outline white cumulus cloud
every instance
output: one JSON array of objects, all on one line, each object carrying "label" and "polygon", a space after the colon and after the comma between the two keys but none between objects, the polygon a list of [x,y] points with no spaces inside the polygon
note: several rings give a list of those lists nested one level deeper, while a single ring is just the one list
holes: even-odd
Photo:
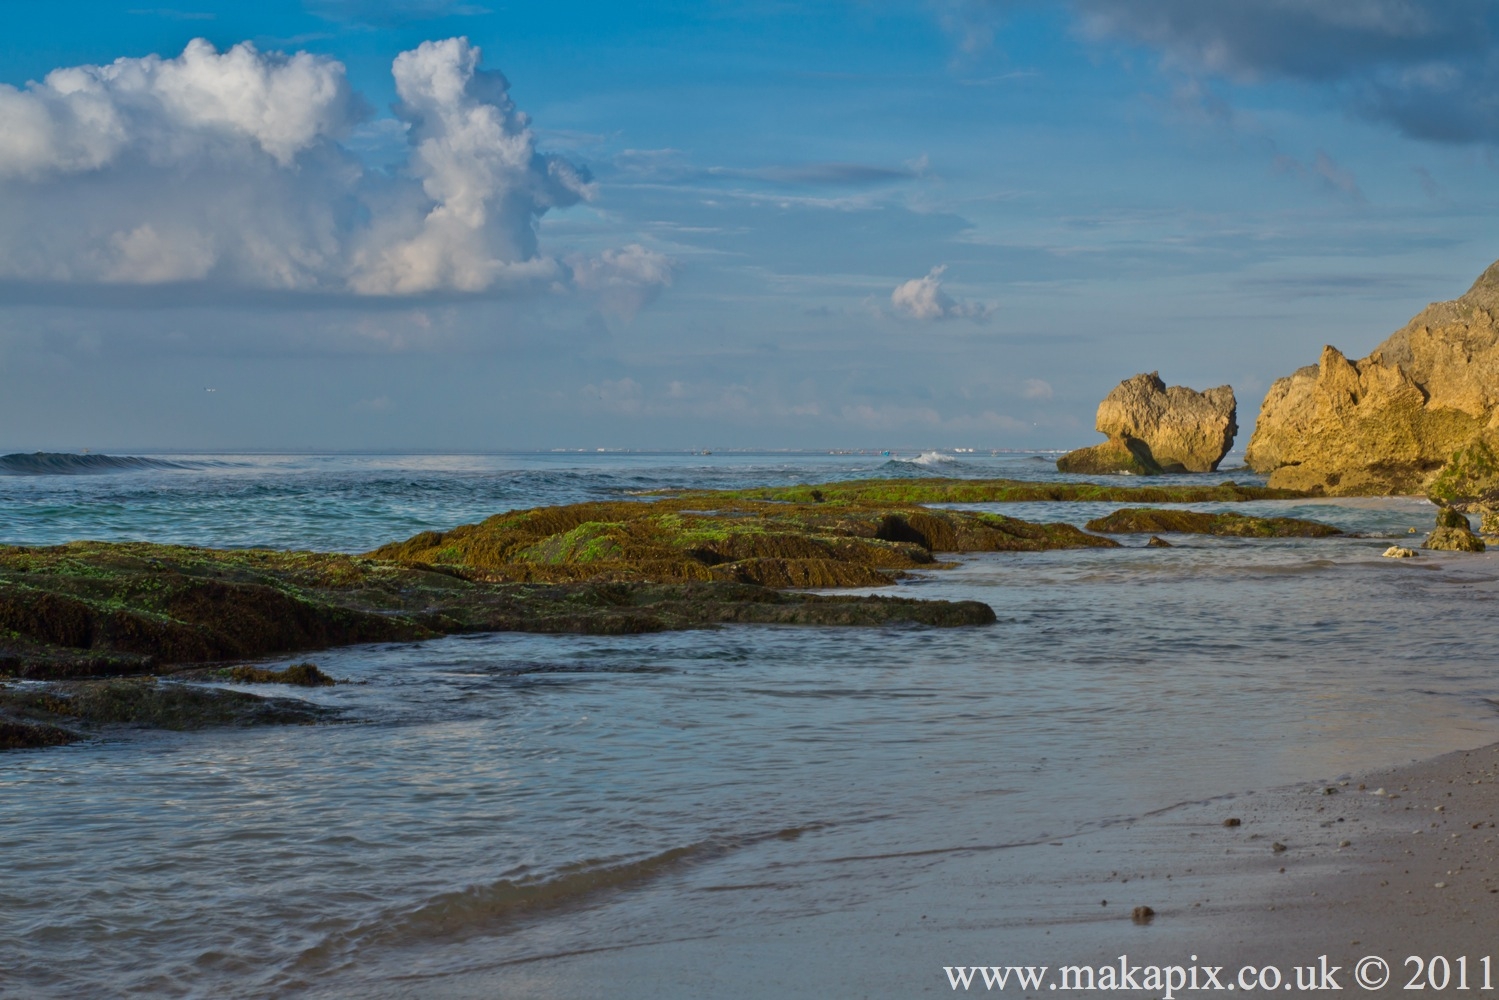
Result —
[{"label": "white cumulus cloud", "polygon": [[908,280],[897,286],[891,293],[891,305],[897,314],[924,321],[967,318],[979,321],[987,318],[994,310],[991,306],[956,299],[943,290],[941,278],[948,265],[935,266],[925,277]]},{"label": "white cumulus cloud", "polygon": [[391,219],[370,249],[360,255],[352,283],[358,291],[373,293],[410,293],[445,288],[479,292],[507,275],[526,280],[549,276],[556,268],[551,261],[538,261],[534,220],[551,207],[571,205],[592,194],[585,176],[565,160],[538,153],[529,121],[508,98],[508,82],[498,72],[478,70],[479,51],[462,38],[426,43],[395,58],[393,73],[412,150],[409,168],[431,205],[413,227],[412,220]]},{"label": "white cumulus cloud", "polygon": [[367,296],[496,292],[522,286],[587,292],[608,287],[637,307],[670,281],[671,261],[634,244],[580,264],[548,254],[538,244],[537,222],[544,213],[594,197],[587,171],[558,156],[540,152],[529,118],[511,101],[505,76],[480,68],[481,52],[464,38],[426,42],[397,56],[391,68],[400,102],[383,133],[404,144],[404,166],[391,173],[369,169],[355,153],[371,111],[348,82],[344,64],[325,55],[265,53],[246,42],[221,52],[199,38],[176,57],[122,58],[107,65],[61,68],[22,88],[0,85],[0,280],[23,283],[179,285]]}]

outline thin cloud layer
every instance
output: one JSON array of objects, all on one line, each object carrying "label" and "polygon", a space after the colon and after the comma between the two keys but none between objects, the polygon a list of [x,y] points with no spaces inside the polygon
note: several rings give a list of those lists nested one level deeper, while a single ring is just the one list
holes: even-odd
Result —
[{"label": "thin cloud layer", "polygon": [[594,297],[603,311],[625,319],[631,318],[663,289],[671,285],[676,264],[670,257],[637,244],[631,244],[618,251],[605,249],[598,257],[573,256],[568,262],[575,287]]},{"label": "thin cloud layer", "polygon": [[[1158,50],[1166,67],[1186,74],[1217,76],[1243,83],[1290,80],[1332,88],[1350,111],[1391,124],[1411,137],[1442,142],[1499,141],[1499,16],[1499,7],[1489,0],[1087,0],[1069,0],[1076,20],[1086,37],[1146,46]],[[1022,0],[959,0],[967,24],[983,13],[992,16],[1027,4]]]},{"label": "thin cloud layer", "polygon": [[[343,142],[369,115],[367,104],[350,88],[343,64],[324,55],[263,53],[247,42],[221,53],[199,38],[175,58],[120,59],[108,65],[63,68],[23,88],[0,85],[0,279],[25,283],[180,285],[368,296],[501,292],[522,287],[578,291],[578,265],[565,266],[538,246],[537,221],[549,210],[576,204],[595,194],[585,170],[560,157],[540,152],[528,118],[511,102],[503,75],[479,69],[480,51],[463,39],[428,42],[395,58],[393,70],[407,149],[405,168],[393,176],[366,169]],[[642,301],[669,280],[670,266],[633,270]],[[601,273],[616,265],[599,260]]]}]

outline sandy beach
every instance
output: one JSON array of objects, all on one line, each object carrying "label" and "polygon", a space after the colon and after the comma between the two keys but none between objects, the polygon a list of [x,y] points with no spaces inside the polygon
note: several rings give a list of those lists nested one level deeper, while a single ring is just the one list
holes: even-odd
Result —
[{"label": "sandy beach", "polygon": [[[1098,909],[1077,916],[1102,931],[1098,952],[1125,950],[1131,966],[1167,965],[1218,967],[1217,980],[1241,993],[1247,983],[1265,989],[1256,970],[1237,982],[1244,967],[1278,969],[1281,992],[1298,990],[1293,969],[1325,968],[1341,989],[1381,994],[1420,988],[1484,990],[1496,984],[1494,928],[1499,919],[1499,743],[1383,770],[1177,807],[1139,821],[1123,834],[1126,849],[1155,867],[1098,873],[1088,886],[1099,896]],[[1057,961],[1107,962],[1096,954]],[[1155,911],[1146,919],[1133,919],[1137,905]],[[1161,866],[1162,856],[1175,857],[1175,863]],[[1198,984],[1211,991],[1205,973]]]}]

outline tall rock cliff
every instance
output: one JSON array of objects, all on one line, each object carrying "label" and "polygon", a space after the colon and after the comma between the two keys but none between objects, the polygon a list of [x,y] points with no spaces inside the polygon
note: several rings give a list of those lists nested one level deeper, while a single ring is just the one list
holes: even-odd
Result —
[{"label": "tall rock cliff", "polygon": [[1429,306],[1362,360],[1351,361],[1330,345],[1324,348],[1319,362],[1274,382],[1266,396],[1245,459],[1258,472],[1269,474],[1270,486],[1324,491],[1332,495],[1420,493],[1457,453],[1487,428],[1499,430],[1499,266],[1496,262],[1458,299]]}]

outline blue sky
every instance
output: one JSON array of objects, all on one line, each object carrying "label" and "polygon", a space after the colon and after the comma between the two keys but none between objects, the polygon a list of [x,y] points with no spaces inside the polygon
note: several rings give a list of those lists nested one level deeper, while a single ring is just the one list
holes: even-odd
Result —
[{"label": "blue sky", "polygon": [[1315,359],[1324,342],[1360,356],[1429,301],[1457,296],[1494,257],[1499,93],[1496,5],[1482,0],[1133,0],[509,5],[432,0],[273,0],[153,7],[90,3],[15,6],[0,44],[0,448],[17,449],[724,447],[1068,447],[1092,442],[1095,404],[1121,378],[1155,369],[1171,384],[1235,386],[1245,433],[1271,380]]}]

